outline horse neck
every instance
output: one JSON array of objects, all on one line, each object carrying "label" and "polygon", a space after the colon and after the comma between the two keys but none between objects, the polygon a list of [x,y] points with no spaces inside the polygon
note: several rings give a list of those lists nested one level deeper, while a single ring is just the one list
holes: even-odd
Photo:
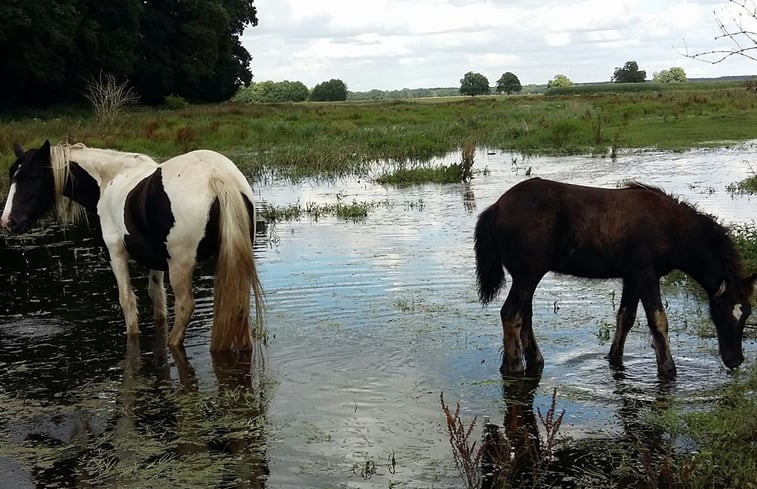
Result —
[{"label": "horse neck", "polygon": [[721,293],[723,284],[730,286],[737,286],[745,275],[741,261],[730,238],[722,227],[706,216],[700,216],[702,221],[699,235],[706,238],[686,240],[686,249],[683,254],[685,258],[680,268],[685,273],[689,275],[701,285],[711,299]]},{"label": "horse neck", "polygon": [[69,162],[77,164],[84,171],[97,182],[98,187],[102,189],[118,175],[140,175],[150,173],[157,167],[157,163],[145,155],[134,153],[125,153],[109,150],[82,148],[73,148],[70,153]]}]

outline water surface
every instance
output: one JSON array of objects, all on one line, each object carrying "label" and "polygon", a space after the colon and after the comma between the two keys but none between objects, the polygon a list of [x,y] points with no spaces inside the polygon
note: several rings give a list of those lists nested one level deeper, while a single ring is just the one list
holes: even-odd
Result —
[{"label": "water surface", "polygon": [[[212,357],[208,351],[212,304],[212,268],[200,268],[195,285],[197,308],[182,351],[165,351],[160,329],[151,324],[144,269],[132,269],[142,314],[140,342],[126,344],[114,280],[94,233],[84,227],[66,230],[50,225],[22,238],[0,238],[0,457],[1,487],[139,486],[144,487],[460,487],[438,401],[442,392],[449,403],[460,402],[464,417],[485,416],[501,421],[508,406],[518,401],[545,410],[556,388],[558,408],[566,411],[563,431],[575,437],[613,437],[636,429],[645,410],[681,403],[695,408],[708,400],[708,390],[729,382],[730,376],[720,361],[706,305],[696,289],[670,284],[663,291],[671,327],[671,349],[679,371],[676,382],[660,384],[646,326],[637,323],[626,344],[623,372],[611,369],[605,360],[621,290],[618,281],[587,281],[549,274],[542,282],[534,299],[534,330],[546,362],[541,381],[513,383],[499,376],[501,341],[499,301],[485,309],[476,300],[472,232],[477,214],[513,185],[529,175],[612,188],[632,179],[658,186],[726,222],[753,223],[757,215],[753,198],[729,194],[724,187],[749,175],[754,145],[679,153],[640,152],[622,155],[616,160],[582,157],[523,157],[506,153],[476,154],[476,176],[470,184],[386,187],[373,184],[374,175],[293,184],[278,180],[253,185],[261,204],[372,202],[368,218],[355,222],[326,217],[271,224],[257,236],[256,259],[266,293],[268,342],[260,355]],[[746,363],[754,363],[757,351],[753,340],[745,342]],[[454,153],[438,164],[459,160]]]}]

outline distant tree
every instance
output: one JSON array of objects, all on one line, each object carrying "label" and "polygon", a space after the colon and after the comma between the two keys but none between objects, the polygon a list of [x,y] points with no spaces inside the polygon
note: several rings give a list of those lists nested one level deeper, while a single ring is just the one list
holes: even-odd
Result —
[{"label": "distant tree", "polygon": [[561,74],[557,74],[553,79],[548,81],[547,88],[560,87],[565,87],[572,86],[573,82],[565,75]]},{"label": "distant tree", "polygon": [[668,70],[662,70],[658,73],[653,73],[653,81],[657,82],[666,83],[676,83],[687,82],[688,80],[684,70],[680,67],[672,67]]},{"label": "distant tree", "polygon": [[460,94],[473,96],[477,95],[490,94],[490,89],[488,79],[480,73],[469,72],[464,75],[464,77],[460,80],[461,86],[459,90]]},{"label": "distant tree", "polygon": [[345,101],[347,98],[347,86],[341,79],[332,79],[331,80],[317,84],[310,93],[310,101]]},{"label": "distant tree", "polygon": [[521,83],[516,75],[511,72],[505,72],[498,80],[496,86],[496,92],[499,93],[505,92],[508,96],[513,92],[519,92],[523,89]]},{"label": "distant tree", "polygon": [[616,67],[611,80],[617,83],[625,83],[644,82],[646,78],[646,71],[643,70],[639,70],[638,65],[636,61],[627,61],[623,68]]}]

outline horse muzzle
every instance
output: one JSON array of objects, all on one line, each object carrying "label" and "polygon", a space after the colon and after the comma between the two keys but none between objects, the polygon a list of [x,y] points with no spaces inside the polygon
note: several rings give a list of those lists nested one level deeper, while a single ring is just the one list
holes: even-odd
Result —
[{"label": "horse muzzle", "polygon": [[12,234],[21,234],[27,230],[28,230],[29,226],[24,223],[20,223],[15,220],[11,218],[6,218],[8,219],[3,219],[1,225],[3,230]]},{"label": "horse muzzle", "polygon": [[733,354],[727,355],[721,353],[721,357],[725,366],[729,368],[729,369],[733,369],[739,366],[744,361],[744,357],[742,353],[738,352],[737,354]]}]

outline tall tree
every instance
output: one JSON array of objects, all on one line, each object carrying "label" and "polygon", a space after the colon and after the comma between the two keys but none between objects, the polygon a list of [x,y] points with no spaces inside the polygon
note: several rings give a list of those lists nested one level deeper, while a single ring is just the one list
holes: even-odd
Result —
[{"label": "tall tree", "polygon": [[467,72],[461,80],[460,79],[461,86],[459,90],[460,94],[473,96],[477,95],[490,94],[490,89],[488,79],[483,75],[479,73]]},{"label": "tall tree", "polygon": [[246,25],[257,25],[256,9],[250,0],[144,0],[145,10],[141,29],[140,60],[134,74],[136,88],[148,102],[158,102],[167,94],[174,93],[190,100],[201,101],[219,101],[229,99],[242,84],[249,84],[252,78],[249,64],[252,56],[241,46],[240,37]]},{"label": "tall tree", "polygon": [[636,61],[627,61],[623,67],[616,67],[611,80],[617,83],[625,83],[644,82],[646,78],[646,71],[642,70],[639,70],[638,65]]},{"label": "tall tree", "polygon": [[218,101],[230,98],[241,84],[249,84],[252,78],[249,64],[251,56],[239,41],[245,26],[258,24],[253,0],[3,0],[0,21],[0,52],[4,53],[4,68],[0,72],[0,106],[35,104],[44,104],[82,99],[85,84],[101,72],[132,82],[145,103],[157,103],[173,93],[195,101]]},{"label": "tall tree", "polygon": [[4,61],[0,70],[0,105],[10,105],[15,101],[26,103],[33,101],[42,103],[54,99],[65,91],[67,61],[73,49],[75,35],[78,23],[78,11],[71,0],[5,0],[0,17],[0,50],[3,54]]},{"label": "tall tree", "polygon": [[497,80],[496,91],[498,93],[505,93],[509,95],[513,92],[519,92],[523,89],[521,83],[516,75],[511,72],[506,72]]}]

